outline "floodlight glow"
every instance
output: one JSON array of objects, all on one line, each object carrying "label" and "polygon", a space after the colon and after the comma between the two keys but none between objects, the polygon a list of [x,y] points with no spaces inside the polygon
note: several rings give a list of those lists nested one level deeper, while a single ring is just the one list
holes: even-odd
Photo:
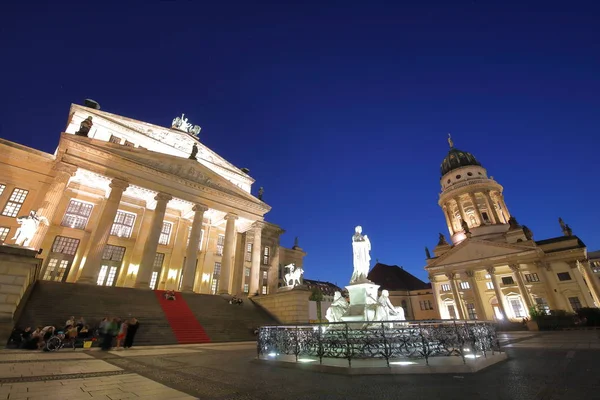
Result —
[{"label": "floodlight glow", "polygon": [[399,365],[413,365],[418,364],[417,362],[409,361],[394,361],[396,362],[391,362],[388,364]]},{"label": "floodlight glow", "polygon": [[314,362],[318,360],[316,360],[305,358],[300,358],[299,357],[298,362],[304,362],[308,363],[309,362]]},{"label": "floodlight glow", "polygon": [[277,353],[272,352],[267,354],[269,355],[267,356],[271,357],[275,357],[279,354]]},{"label": "floodlight glow", "polygon": [[471,358],[473,359],[481,357],[479,356],[481,355],[470,354],[463,356],[466,358]]}]

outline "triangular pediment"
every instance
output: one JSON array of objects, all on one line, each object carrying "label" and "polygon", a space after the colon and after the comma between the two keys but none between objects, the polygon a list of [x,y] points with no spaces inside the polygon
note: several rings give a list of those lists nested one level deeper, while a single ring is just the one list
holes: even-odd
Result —
[{"label": "triangular pediment", "polygon": [[428,267],[456,264],[485,259],[500,259],[504,257],[511,258],[518,255],[522,255],[527,252],[535,252],[535,248],[530,246],[518,245],[506,243],[471,239],[467,239],[454,247],[431,263]]},{"label": "triangular pediment", "polygon": [[76,145],[83,146],[89,151],[95,151],[140,165],[142,167],[147,168],[182,179],[208,187],[267,208],[269,207],[252,195],[197,161],[162,153],[152,151],[142,148],[131,147],[93,139],[64,134],[65,139],[72,142]]}]

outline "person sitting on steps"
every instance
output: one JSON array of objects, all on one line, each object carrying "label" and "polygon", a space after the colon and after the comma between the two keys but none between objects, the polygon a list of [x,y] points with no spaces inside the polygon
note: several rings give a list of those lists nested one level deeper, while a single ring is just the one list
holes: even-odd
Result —
[{"label": "person sitting on steps", "polygon": [[243,300],[235,295],[234,295],[229,302],[229,304],[234,304],[241,305],[243,304]]},{"label": "person sitting on steps", "polygon": [[176,300],[175,293],[172,289],[171,291],[169,291],[165,292],[164,296],[166,300]]}]

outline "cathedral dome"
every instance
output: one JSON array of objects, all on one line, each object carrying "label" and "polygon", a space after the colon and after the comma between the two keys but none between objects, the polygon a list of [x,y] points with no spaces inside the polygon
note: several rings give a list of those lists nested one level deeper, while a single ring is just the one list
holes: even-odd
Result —
[{"label": "cathedral dome", "polygon": [[444,159],[441,164],[440,171],[442,176],[453,170],[463,167],[468,166],[481,166],[481,164],[471,153],[462,151],[455,148],[451,138],[449,136],[448,141],[450,145],[450,150],[448,154]]}]

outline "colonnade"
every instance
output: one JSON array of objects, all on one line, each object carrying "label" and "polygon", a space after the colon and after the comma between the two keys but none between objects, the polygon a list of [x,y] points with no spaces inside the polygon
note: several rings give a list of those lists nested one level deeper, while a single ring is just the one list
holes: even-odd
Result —
[{"label": "colonnade", "polygon": [[[484,224],[483,220],[482,211],[479,207],[476,196],[478,193],[482,193],[488,213],[488,216],[493,224],[507,223],[510,216],[503,197],[502,194],[498,194],[495,202],[493,198],[491,190],[487,190],[480,192],[471,192],[467,194],[474,207],[475,215],[480,225]],[[461,229],[456,229],[454,223],[455,218],[452,212],[452,202],[455,202],[461,219],[467,222],[471,228],[472,226],[467,218],[462,199],[460,195],[459,195],[449,199],[444,203],[442,205],[447,224],[452,235],[463,230]],[[501,208],[505,211],[506,215],[501,217],[495,207],[496,204],[499,204]]]}]

